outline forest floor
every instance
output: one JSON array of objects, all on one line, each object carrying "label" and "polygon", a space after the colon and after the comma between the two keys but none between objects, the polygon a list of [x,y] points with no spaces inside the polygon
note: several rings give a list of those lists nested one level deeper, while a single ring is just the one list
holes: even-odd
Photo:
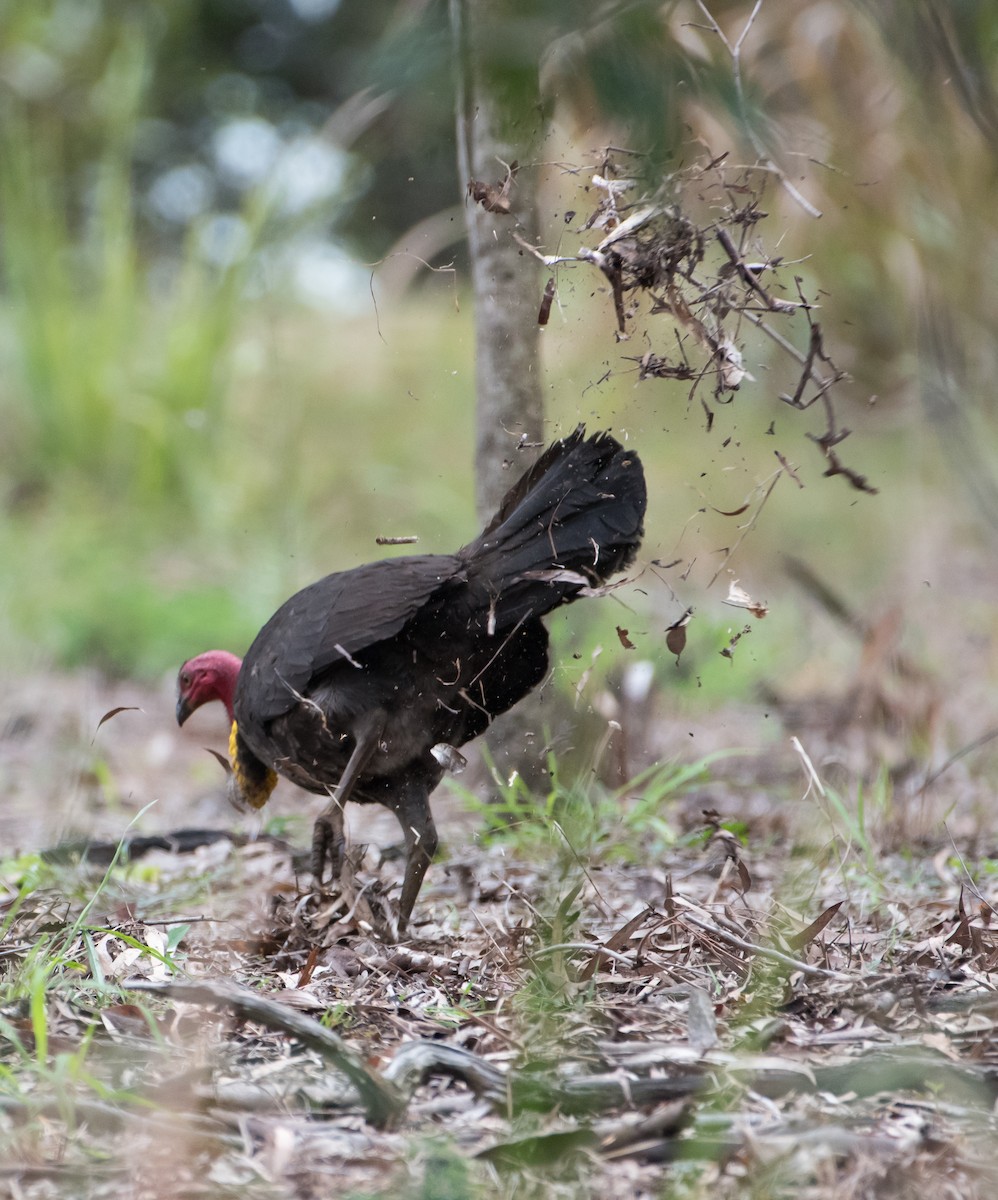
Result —
[{"label": "forest floor", "polygon": [[[694,717],[670,714],[661,696],[633,716],[660,767],[626,787],[593,778],[534,801],[508,787],[498,808],[445,785],[433,802],[443,844],[402,942],[389,936],[400,862],[382,851],[400,839],[392,817],[356,807],[350,815],[360,888],[314,892],[303,854],[318,801],[283,785],[262,833],[226,807],[220,768],[201,747],[225,748],[217,713],[202,709],[181,734],[173,723],[171,684],[152,690],[78,675],[11,680],[0,716],[0,783],[3,787],[0,972],[0,1195],[12,1197],[375,1197],[577,1196],[772,1197],[991,1197],[998,1193],[994,1106],[998,1097],[996,847],[985,822],[991,794],[971,755],[923,769],[909,753],[914,725],[933,711],[910,676],[889,687],[888,672],[865,673],[843,694],[796,708],[770,700]],[[126,835],[178,834],[167,846],[116,845]]]}]

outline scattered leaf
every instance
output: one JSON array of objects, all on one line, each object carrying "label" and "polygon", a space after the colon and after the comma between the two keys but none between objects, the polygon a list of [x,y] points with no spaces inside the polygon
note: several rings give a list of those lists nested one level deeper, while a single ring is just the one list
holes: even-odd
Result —
[{"label": "scattered leaf", "polygon": [[692,607],[688,607],[679,619],[667,628],[666,637],[666,643],[668,650],[676,656],[677,663],[686,645],[687,639],[686,628],[692,619],[693,611]]},{"label": "scattered leaf", "polygon": [[470,180],[467,186],[468,194],[476,203],[480,203],[486,211],[507,216],[511,211],[510,193],[519,164],[515,161],[508,167],[505,179],[494,184],[488,184],[478,180]]},{"label": "scattered leaf", "polygon": [[753,600],[751,596],[740,586],[738,580],[732,580],[729,585],[729,593],[723,603],[734,607],[746,609],[754,616],[761,619],[767,615],[769,610],[765,603]]},{"label": "scattered leaf", "polygon": [[555,279],[552,277],[547,280],[542,298],[537,320],[538,326],[547,326],[549,319],[556,287],[555,283]]},{"label": "scattered leaf", "polygon": [[687,1014],[687,1038],[694,1051],[700,1056],[719,1043],[713,1003],[706,991],[697,987],[690,987]]},{"label": "scattered leaf", "polygon": [[742,355],[735,344],[726,337],[720,340],[715,350],[715,356],[718,362],[721,383],[724,389],[733,391],[738,390],[743,379],[754,383],[754,378],[748,370],[744,367]]},{"label": "scattered leaf", "polygon": [[204,749],[217,760],[224,770],[227,776],[232,775],[232,767],[226,756],[211,748],[205,747]]},{"label": "scattered leaf", "polygon": [[728,658],[729,660],[733,660],[733,652],[741,638],[751,632],[751,627],[746,625],[738,632],[732,635],[727,645],[720,652],[721,656]]},{"label": "scattered leaf", "polygon": [[812,922],[803,930],[796,934],[786,937],[786,942],[788,946],[797,951],[801,950],[807,947],[813,939],[819,935],[842,906],[843,900],[829,906]]},{"label": "scattered leaf", "polygon": [[779,450],[773,451],[784,470],[797,485],[801,490],[805,486],[803,482],[799,477],[796,470]]},{"label": "scattered leaf", "polygon": [[[628,943],[632,934],[654,914],[654,909],[646,908],[628,921],[603,943],[603,948],[613,952],[621,951]],[[585,982],[591,979],[603,957],[598,950],[579,974],[579,982]]]},{"label": "scattered leaf", "polygon": [[95,730],[95,734],[105,723],[121,713],[131,711],[144,711],[140,706],[117,706],[105,712],[98,722]]},{"label": "scattered leaf", "polygon": [[467,765],[467,760],[454,746],[441,742],[431,747],[431,753],[438,763],[450,774],[460,774]]},{"label": "scattered leaf", "polygon": [[125,1036],[132,1038],[151,1039],[152,1033],[145,1012],[137,1005],[126,1003],[109,1005],[100,1012],[101,1021],[107,1031],[113,1036]]},{"label": "scattered leaf", "polygon": [[302,988],[308,985],[311,981],[314,971],[319,959],[320,947],[317,943],[311,947],[306,961],[293,987]]},{"label": "scattered leaf", "polygon": [[499,1169],[520,1171],[525,1168],[537,1168],[552,1165],[567,1154],[576,1153],[594,1147],[597,1141],[596,1133],[588,1129],[575,1129],[525,1137],[517,1140],[499,1143],[477,1153],[476,1157],[490,1162]]},{"label": "scattered leaf", "polygon": [[616,628],[617,635],[621,645],[626,650],[631,650],[636,647],[629,637],[629,630],[623,628],[618,625]]}]

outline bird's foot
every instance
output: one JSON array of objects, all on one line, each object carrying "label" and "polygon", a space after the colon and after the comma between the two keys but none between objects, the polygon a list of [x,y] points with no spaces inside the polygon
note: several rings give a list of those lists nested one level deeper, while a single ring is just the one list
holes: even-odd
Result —
[{"label": "bird's foot", "polygon": [[313,830],[311,868],[317,888],[322,888],[327,863],[330,869],[330,882],[334,883],[339,879],[345,859],[345,842],[342,815],[338,810],[334,815],[324,812],[316,819]]}]

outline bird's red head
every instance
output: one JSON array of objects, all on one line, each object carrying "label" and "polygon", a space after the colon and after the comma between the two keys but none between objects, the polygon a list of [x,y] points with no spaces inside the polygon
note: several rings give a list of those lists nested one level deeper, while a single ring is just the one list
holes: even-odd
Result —
[{"label": "bird's red head", "polygon": [[176,712],[178,724],[182,726],[186,720],[196,709],[209,702],[217,700],[224,704],[230,721],[234,719],[233,702],[236,683],[242,660],[227,651],[213,650],[199,655],[184,663],[178,675],[178,695]]}]

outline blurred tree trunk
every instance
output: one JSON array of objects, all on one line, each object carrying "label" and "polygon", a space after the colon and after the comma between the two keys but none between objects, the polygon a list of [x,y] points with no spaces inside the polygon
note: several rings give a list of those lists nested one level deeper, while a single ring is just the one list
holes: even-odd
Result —
[{"label": "blurred tree trunk", "polygon": [[[537,239],[537,172],[532,164],[517,173],[501,199],[508,212],[493,211],[466,193],[464,205],[475,316],[476,402],[476,506],[482,522],[490,518],[508,487],[536,457],[537,449],[515,450],[518,441],[533,447],[543,440],[543,405],[539,366],[540,264],[514,241],[513,231],[533,245]],[[539,101],[537,50],[517,35],[516,0],[449,0],[455,50],[458,175],[465,190],[473,180],[501,191],[511,165],[531,155],[542,120]],[[536,692],[493,723],[486,736],[487,748],[501,776],[508,779],[516,772],[536,791],[546,788],[543,702]],[[526,59],[502,59],[500,48],[512,44]]]},{"label": "blurred tree trunk", "polygon": [[[516,437],[528,444],[542,440],[543,406],[539,372],[539,335],[537,316],[540,300],[539,263],[513,240],[513,230],[533,245],[537,238],[536,170],[532,165],[517,173],[507,193],[510,212],[496,212],[467,196],[465,210],[475,314],[476,348],[476,501],[480,519],[488,519],[511,482],[530,464],[536,452],[512,454]],[[473,180],[492,187],[501,187],[510,164],[531,154],[541,122],[536,54],[517,35],[515,0],[451,0],[450,8],[457,70],[457,148],[459,175],[464,188]],[[529,61],[501,59],[499,48],[513,41]]]}]

